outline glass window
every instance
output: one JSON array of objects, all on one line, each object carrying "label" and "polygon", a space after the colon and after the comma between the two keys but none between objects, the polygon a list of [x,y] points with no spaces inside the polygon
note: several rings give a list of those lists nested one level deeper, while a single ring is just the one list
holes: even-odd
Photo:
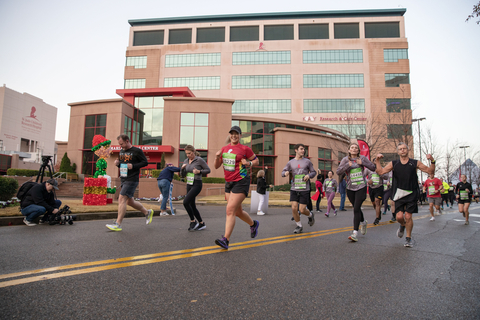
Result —
[{"label": "glass window", "polygon": [[329,128],[340,132],[350,137],[350,138],[365,139],[366,129],[365,125],[356,124],[346,125],[337,125],[321,124],[321,126]]},{"label": "glass window", "polygon": [[99,134],[105,136],[106,128],[106,120],[107,114],[100,114],[98,115],[86,115],[85,119],[84,140],[83,149],[92,149],[92,140],[94,136]]},{"label": "glass window", "polygon": [[403,110],[411,110],[411,99],[386,99],[386,109],[388,113],[400,113],[402,109]]},{"label": "glass window", "polygon": [[87,178],[87,176],[93,176],[96,171],[96,162],[97,162],[99,158],[93,151],[89,150],[85,150],[83,151],[82,160],[82,174],[85,174]]},{"label": "glass window", "polygon": [[263,154],[263,134],[252,134],[252,149],[255,154]]},{"label": "glass window", "polygon": [[255,113],[291,113],[291,100],[283,99],[285,100],[236,100],[232,106],[232,114]]},{"label": "glass window", "polygon": [[124,89],[130,89],[145,88],[146,86],[146,79],[125,79]]},{"label": "glass window", "polygon": [[249,121],[240,121],[238,124],[239,128],[240,127],[242,131],[242,133],[248,132],[251,132],[251,122]]},{"label": "glass window", "polygon": [[399,22],[365,22],[365,38],[400,38],[400,29]]},{"label": "glass window", "polygon": [[402,84],[409,84],[409,74],[385,74],[385,86],[388,87],[399,87],[401,83]]},{"label": "glass window", "polygon": [[300,40],[307,39],[329,39],[329,28],[328,24],[299,24],[299,38]]},{"label": "glass window", "polygon": [[263,122],[252,122],[252,132],[255,133],[263,133]]},{"label": "glass window", "polygon": [[135,105],[138,109],[134,114],[134,119],[131,119],[133,128],[132,137],[135,136],[139,143],[145,145],[162,145],[164,109],[164,102],[163,97],[135,97]]},{"label": "glass window", "polygon": [[221,63],[221,53],[207,53],[203,54],[186,54],[166,55],[165,60],[165,67],[186,67],[209,66],[219,66]]},{"label": "glass window", "polygon": [[303,112],[306,113],[365,113],[365,99],[305,99],[303,105]]},{"label": "glass window", "polygon": [[384,62],[398,62],[399,59],[408,59],[408,49],[384,49]]},{"label": "glass window", "polygon": [[309,75],[307,74],[303,76],[304,88],[323,88],[346,87],[364,87],[364,74],[315,74]]},{"label": "glass window", "polygon": [[275,128],[275,124],[273,123],[264,123],[264,127],[265,133],[273,133],[273,129]]},{"label": "glass window", "polygon": [[359,23],[335,23],[334,26],[334,38],[337,39],[358,38],[359,38]]},{"label": "glass window", "polygon": [[172,29],[170,30],[169,31],[169,44],[180,44],[191,43],[192,41],[192,29]]},{"label": "glass window", "polygon": [[388,139],[392,139],[403,140],[402,138],[406,136],[410,136],[412,135],[412,131],[411,124],[387,124],[387,137]]},{"label": "glass window", "polygon": [[246,76],[232,76],[232,89],[264,89],[285,88],[291,88],[291,75],[248,75]]},{"label": "glass window", "polygon": [[211,77],[194,77],[172,78],[164,78],[164,87],[188,87],[192,90],[216,90],[220,89],[220,77],[213,76]]},{"label": "glass window", "polygon": [[147,56],[136,56],[134,57],[127,57],[126,64],[126,66],[132,66],[136,69],[145,68],[147,67]]},{"label": "glass window", "polygon": [[264,28],[264,40],[293,40],[294,38],[294,29],[293,25],[265,25]]},{"label": "glass window", "polygon": [[308,64],[315,63],[363,63],[363,50],[359,49],[360,50],[303,50],[303,63]]},{"label": "glass window", "polygon": [[291,51],[257,51],[255,52],[233,52],[232,57],[232,65],[250,65],[273,64],[291,64]]},{"label": "glass window", "polygon": [[154,30],[150,31],[135,31],[134,34],[133,46],[155,45],[163,45],[164,43],[164,30]]},{"label": "glass window", "polygon": [[210,28],[198,28],[197,31],[197,38],[196,42],[199,43],[223,42],[225,42],[225,27],[212,27]]},{"label": "glass window", "polygon": [[197,149],[208,149],[208,114],[204,113],[181,113],[180,140],[180,148],[184,148],[186,145],[193,145]]},{"label": "glass window", "polygon": [[233,27],[234,26],[230,27],[230,40],[231,42],[238,41],[258,41],[259,39],[259,26],[243,26]]}]

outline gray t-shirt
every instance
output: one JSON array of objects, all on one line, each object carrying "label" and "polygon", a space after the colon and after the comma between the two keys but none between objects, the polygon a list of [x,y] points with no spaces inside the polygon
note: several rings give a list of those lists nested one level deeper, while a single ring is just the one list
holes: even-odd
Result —
[{"label": "gray t-shirt", "polygon": [[285,174],[288,170],[290,172],[291,186],[291,191],[310,191],[310,181],[303,181],[306,174],[312,179],[316,176],[316,172],[310,159],[302,158],[298,160],[294,158],[294,159],[290,160],[284,168],[281,175],[285,178]]},{"label": "gray t-shirt", "polygon": [[[348,156],[343,158],[336,172],[339,176],[344,173],[346,173],[347,181],[347,189],[353,191],[357,191],[367,186],[366,182],[364,168],[367,168],[373,171],[377,168],[370,160],[364,156],[360,154],[360,158],[362,162],[361,166],[356,163],[357,158],[353,158],[349,160]],[[351,167],[349,163],[349,162],[351,162]]]},{"label": "gray t-shirt", "polygon": [[373,181],[373,184],[368,184],[369,187],[369,188],[376,189],[382,187],[383,187],[383,181],[386,177],[386,175],[378,175],[375,171],[369,170],[368,167],[365,171],[367,182],[367,184],[369,179]]}]

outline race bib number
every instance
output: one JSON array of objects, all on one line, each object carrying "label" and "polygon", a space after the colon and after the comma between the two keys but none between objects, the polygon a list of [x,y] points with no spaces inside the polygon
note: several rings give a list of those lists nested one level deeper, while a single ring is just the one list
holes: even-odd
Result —
[{"label": "race bib number", "polygon": [[380,182],[380,177],[379,175],[374,173],[371,177],[372,177],[373,184],[374,186],[378,186]]},{"label": "race bib number", "polygon": [[468,192],[466,191],[459,191],[460,196],[460,200],[468,200],[469,196],[468,198]]},{"label": "race bib number", "polygon": [[435,186],[430,186],[429,185],[428,190],[429,195],[434,195],[435,193]]},{"label": "race bib number", "polygon": [[306,181],[305,181],[302,179],[306,176],[304,175],[295,175],[294,180],[294,185],[295,189],[299,190],[300,189],[306,189]]},{"label": "race bib number", "polygon": [[332,186],[332,181],[331,180],[326,182],[326,186],[327,188],[331,188]]},{"label": "race bib number", "polygon": [[120,166],[120,177],[127,177],[128,175],[128,164],[126,163],[121,163]]},{"label": "race bib number", "polygon": [[236,154],[230,153],[223,153],[222,158],[223,158],[223,162],[224,170],[227,171],[231,171],[231,172],[235,171],[235,164]]},{"label": "race bib number", "polygon": [[186,180],[187,178],[187,184],[189,185],[193,185],[194,181],[194,173],[187,173]]},{"label": "race bib number", "polygon": [[364,184],[364,180],[361,168],[355,168],[350,171],[350,177],[352,186],[353,185],[360,185]]}]

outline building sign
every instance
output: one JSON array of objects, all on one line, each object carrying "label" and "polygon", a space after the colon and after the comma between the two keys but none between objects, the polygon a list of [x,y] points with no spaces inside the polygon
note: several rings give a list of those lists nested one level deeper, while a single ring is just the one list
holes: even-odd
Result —
[{"label": "building sign", "polygon": [[[136,145],[133,147],[136,147],[140,149],[145,152],[164,153],[162,152],[169,153],[173,153],[173,147],[171,146],[157,145]],[[111,145],[111,150],[116,153],[116,152],[120,152],[121,148],[119,145]]]},{"label": "building sign", "polygon": [[[318,117],[318,121],[365,121],[368,119],[365,117]],[[311,116],[304,116],[302,121],[306,121],[315,122],[317,118],[317,117]]]},{"label": "building sign", "polygon": [[33,105],[32,107],[29,116],[26,116],[22,117],[21,123],[22,129],[29,132],[38,134],[41,132],[42,128],[42,123],[37,119],[37,115],[35,115],[36,109]]}]

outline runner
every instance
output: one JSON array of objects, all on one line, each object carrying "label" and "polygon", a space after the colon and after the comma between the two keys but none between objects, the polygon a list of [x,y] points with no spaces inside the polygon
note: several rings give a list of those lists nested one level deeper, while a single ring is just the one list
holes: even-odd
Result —
[{"label": "runner", "polygon": [[471,202],[473,191],[471,184],[467,182],[467,178],[465,174],[461,174],[461,181],[457,184],[456,189],[456,195],[458,202],[458,208],[460,213],[462,213],[465,218],[465,225],[469,225],[469,207]]},{"label": "runner", "polygon": [[333,205],[333,200],[335,197],[338,186],[337,182],[333,177],[334,173],[330,170],[328,173],[328,177],[324,182],[324,190],[326,195],[327,201],[327,211],[325,214],[326,217],[329,217],[329,215],[332,208],[334,210],[334,214],[336,217],[337,213],[337,208],[336,210],[334,203]]},{"label": "runner", "polygon": [[388,176],[380,176],[374,171],[368,170],[370,169],[365,169],[366,176],[368,187],[371,202],[376,213],[376,218],[373,225],[378,225],[381,219],[381,207],[384,196],[384,192],[383,181]]},{"label": "runner", "polygon": [[211,171],[209,167],[206,163],[200,156],[200,155],[192,145],[188,145],[184,148],[187,159],[185,159],[181,169],[181,175],[187,179],[187,193],[184,199],[183,204],[190,218],[190,225],[187,231],[197,231],[204,230],[206,226],[201,217],[195,203],[197,195],[201,192],[203,184],[202,179],[202,175],[210,173]]},{"label": "runner", "polygon": [[240,144],[240,139],[242,132],[239,126],[234,126],[229,130],[230,138],[230,143],[216,153],[214,165],[217,170],[223,164],[225,179],[225,196],[227,201],[226,214],[225,235],[214,241],[217,245],[225,249],[229,248],[230,237],[233,231],[237,217],[248,224],[250,226],[251,238],[255,238],[258,233],[259,222],[252,219],[246,211],[242,210],[242,202],[248,195],[250,184],[250,177],[246,168],[250,168],[254,165],[258,165],[259,161],[257,157],[249,147]]},{"label": "runner", "polygon": [[319,170],[319,172],[316,179],[315,185],[316,189],[316,193],[311,197],[311,199],[316,201],[316,211],[318,212],[322,212],[322,210],[320,208],[320,204],[322,197],[325,197],[325,194],[323,190],[323,186],[322,181],[323,181],[323,177]]},{"label": "runner", "polygon": [[473,197],[477,204],[479,202],[480,192],[480,187],[478,187],[475,189],[474,196],[475,197]]},{"label": "runner", "polygon": [[435,221],[434,212],[434,205],[437,212],[441,213],[440,206],[442,202],[441,193],[443,189],[443,185],[440,179],[434,177],[434,173],[430,173],[428,178],[425,182],[423,187],[426,192],[429,205],[430,214],[431,216],[430,221]]},{"label": "runner", "polygon": [[450,202],[450,209],[454,209],[453,208],[454,201],[456,197],[455,190],[455,186],[453,186],[452,182],[448,182],[449,186],[450,187],[448,191],[448,198]]},{"label": "runner", "polygon": [[[391,223],[396,222],[396,218],[394,212],[394,210],[391,210],[391,205],[389,204],[389,200],[392,200],[392,177],[392,172],[390,172],[385,175],[386,179],[383,179],[384,195],[383,200],[384,206],[384,210],[383,214],[385,215],[388,209],[389,210],[390,210],[392,214],[392,217],[390,221]],[[392,203],[394,206],[393,202],[393,200]]]},{"label": "runner", "polygon": [[315,177],[316,172],[311,161],[308,159],[304,158],[305,150],[305,146],[302,144],[296,144],[294,148],[296,155],[293,159],[289,161],[282,171],[282,177],[287,177],[291,176],[290,200],[292,209],[292,214],[297,226],[294,230],[294,233],[301,233],[303,229],[299,213],[308,216],[308,225],[313,226],[315,222],[313,213],[307,209],[307,205],[310,198],[310,179]]},{"label": "runner", "polygon": [[347,196],[353,207],[354,218],[352,235],[347,238],[354,242],[358,241],[357,234],[361,224],[361,230],[362,235],[365,235],[367,231],[367,220],[365,220],[361,207],[366,198],[367,185],[366,182],[364,169],[367,168],[371,170],[375,170],[375,165],[364,156],[360,154],[360,149],[358,144],[354,143],[349,145],[348,155],[341,160],[336,172],[338,176],[346,173],[347,181]]},{"label": "runner", "polygon": [[402,238],[406,229],[407,233],[406,238],[405,247],[413,247],[414,243],[412,236],[413,223],[412,214],[418,212],[418,198],[420,194],[418,183],[417,169],[432,175],[435,170],[435,161],[431,155],[427,153],[426,158],[432,162],[429,168],[420,161],[408,158],[408,146],[402,142],[397,147],[397,151],[400,158],[389,163],[382,169],[380,162],[384,155],[379,154],[376,161],[377,167],[376,172],[381,175],[393,171],[392,190],[394,196],[396,219],[400,226],[397,232],[397,237]]},{"label": "runner", "polygon": [[128,136],[124,134],[117,136],[118,143],[122,149],[119,154],[119,158],[115,160],[115,165],[120,168],[121,185],[121,189],[119,197],[118,213],[116,221],[112,224],[107,224],[106,227],[113,231],[122,231],[121,222],[122,224],[126,211],[126,206],[128,205],[142,212],[146,217],[146,225],[150,224],[152,221],[154,211],[152,209],[148,210],[139,202],[138,202],[133,199],[135,191],[139,183],[139,178],[140,168],[147,166],[148,162],[142,150],[136,147],[133,147]]},{"label": "runner", "polygon": [[443,180],[445,179],[441,178],[440,180],[441,180],[443,187],[443,191],[441,191],[441,199],[442,197],[441,209],[444,210],[444,201],[446,204],[448,209],[449,206],[448,201],[449,199],[448,195],[449,189],[450,188],[448,183]]}]

